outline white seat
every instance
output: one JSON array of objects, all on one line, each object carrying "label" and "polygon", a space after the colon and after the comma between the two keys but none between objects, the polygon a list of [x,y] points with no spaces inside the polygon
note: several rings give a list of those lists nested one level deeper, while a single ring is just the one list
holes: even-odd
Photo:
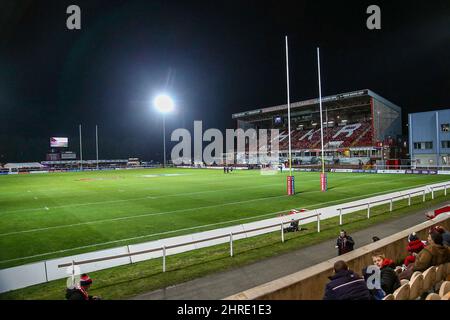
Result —
[{"label": "white seat", "polygon": [[395,298],[393,294],[389,294],[385,296],[382,300],[395,300]]},{"label": "white seat", "polygon": [[421,274],[417,276],[414,279],[409,282],[410,290],[409,300],[414,300],[418,298],[422,294],[423,290],[423,277]]},{"label": "white seat", "polygon": [[416,277],[420,275],[421,275],[423,274],[419,271],[415,271],[412,275],[410,279],[411,281]]},{"label": "white seat", "polygon": [[444,296],[449,292],[450,292],[450,281],[444,281],[441,285],[439,291],[439,296],[443,297]]},{"label": "white seat", "polygon": [[425,300],[441,300],[441,298],[438,294],[434,293],[429,293],[431,294],[428,294]]},{"label": "white seat", "polygon": [[405,284],[400,287],[393,293],[395,300],[408,300],[409,298],[409,293],[410,289],[409,284]]},{"label": "white seat", "polygon": [[436,275],[436,267],[432,266],[425,271],[423,273],[423,290],[426,291],[427,291],[434,287]]},{"label": "white seat", "polygon": [[450,300],[450,292],[448,292],[448,293],[444,295],[441,299],[442,300]]},{"label": "white seat", "polygon": [[446,268],[445,264],[442,264],[436,267],[436,276],[435,280],[437,284],[439,282],[443,280],[444,280],[446,272],[445,273],[445,268]]}]

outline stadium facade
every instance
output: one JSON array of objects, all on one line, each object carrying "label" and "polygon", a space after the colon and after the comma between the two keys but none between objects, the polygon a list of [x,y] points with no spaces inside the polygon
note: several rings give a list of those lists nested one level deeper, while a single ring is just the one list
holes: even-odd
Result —
[{"label": "stadium facade", "polygon": [[[398,151],[398,142],[402,135],[401,120],[401,108],[383,97],[368,89],[322,97],[323,114],[325,161],[328,164],[370,165],[388,158]],[[291,126],[292,156],[294,165],[318,164],[320,154],[320,123],[319,98],[291,103]],[[283,104],[234,114],[231,117],[237,121],[237,127],[246,130],[250,128],[261,129],[278,128],[280,132],[279,142],[280,156],[285,161],[287,157],[288,146],[287,115],[287,105]]]},{"label": "stadium facade", "polygon": [[413,113],[408,115],[409,140],[409,150],[412,166],[421,167],[429,167],[450,166],[450,109],[444,110],[432,111],[427,112]]}]

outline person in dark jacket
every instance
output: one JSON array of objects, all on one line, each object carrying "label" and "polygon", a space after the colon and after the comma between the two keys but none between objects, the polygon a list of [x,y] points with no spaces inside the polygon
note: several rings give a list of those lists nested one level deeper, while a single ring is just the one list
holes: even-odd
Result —
[{"label": "person in dark jacket", "polygon": [[[382,300],[386,295],[386,293],[380,288],[376,289],[378,288],[369,289],[369,291],[373,300]],[[368,278],[372,275],[370,272],[369,274],[366,266],[362,271],[362,274],[365,280],[366,284],[367,284],[372,280]]]},{"label": "person in dark jacket", "polygon": [[334,247],[338,249],[338,255],[341,255],[351,251],[354,249],[354,245],[355,243],[351,236],[347,235],[346,231],[342,230],[341,229],[340,235],[337,239],[336,246]]},{"label": "person in dark jacket", "polygon": [[79,284],[72,288],[67,288],[66,291],[66,299],[69,300],[100,300],[100,298],[96,296],[88,295],[88,291],[92,283],[92,279],[86,274],[82,274],[80,280]]},{"label": "person in dark jacket", "polygon": [[349,270],[347,265],[344,261],[340,260],[334,264],[334,270],[335,274],[328,279],[332,280],[326,285],[325,290],[325,294],[322,300],[371,300],[372,298],[368,288],[364,279],[357,274],[350,270]]},{"label": "person in dark jacket", "polygon": [[400,281],[396,272],[394,271],[395,265],[394,261],[388,259],[383,255],[385,254],[377,253],[372,256],[374,265],[380,268],[381,274],[381,287],[386,294],[390,294],[394,292],[398,288],[401,286]]}]

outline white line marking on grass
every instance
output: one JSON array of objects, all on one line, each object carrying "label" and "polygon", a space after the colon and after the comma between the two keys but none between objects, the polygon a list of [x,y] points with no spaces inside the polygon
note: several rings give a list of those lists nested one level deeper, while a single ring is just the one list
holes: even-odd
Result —
[{"label": "white line marking on grass", "polygon": [[[166,197],[176,197],[190,195],[209,193],[228,191],[232,191],[241,190],[251,189],[266,188],[272,186],[280,185],[280,183],[274,183],[272,184],[262,185],[240,188],[230,188],[215,190],[200,191],[196,192],[180,193],[170,194],[158,196],[150,196],[135,198],[127,199],[111,200],[94,202],[86,203],[80,203],[57,206],[50,207],[53,209],[56,209],[74,207],[85,206],[106,204],[111,203],[115,203],[135,201],[149,199],[158,199]],[[43,209],[41,208],[32,208],[28,209],[23,209],[7,211],[2,212],[0,215],[20,212],[33,211],[38,211]],[[304,181],[312,181],[310,180],[301,180]]]},{"label": "white line marking on grass", "polygon": [[83,225],[89,225],[107,222],[111,222],[139,218],[153,216],[163,215],[182,212],[214,208],[232,205],[252,202],[284,197],[288,197],[288,195],[283,195],[279,196],[275,196],[241,201],[207,206],[197,207],[191,208],[160,212],[143,214],[139,215],[130,216],[108,219],[93,221],[82,222],[74,224],[63,225],[41,228],[19,231],[7,233],[0,234],[0,237],[13,235],[18,234],[36,232],[41,231],[45,231],[53,229],[66,228],[78,226]]},{"label": "white line marking on grass", "polygon": [[[16,261],[51,255],[61,253],[106,245],[145,238],[149,238],[161,235],[165,235],[179,232],[183,231],[192,230],[231,223],[236,222],[255,219],[268,216],[282,213],[289,210],[283,210],[281,211],[273,212],[255,216],[226,221],[210,224],[179,229],[146,235],[139,236],[135,237],[116,240],[100,243],[66,249],[45,253],[35,255],[31,256],[23,257],[0,261],[0,264]],[[309,207],[308,210],[313,210],[321,207],[327,204],[334,204],[344,203],[348,200],[354,199],[359,200],[367,197],[387,193],[384,191],[368,194],[361,196],[357,196],[349,197],[344,199],[340,199],[318,203]],[[392,192],[415,188],[422,186],[424,186],[424,184],[420,185],[410,186],[406,188],[399,188],[391,190]],[[300,209],[300,207],[296,208],[291,209]],[[316,192],[323,192],[321,191],[313,191]]]},{"label": "white line marking on grass", "polygon": [[[249,203],[257,201],[262,201],[270,199],[274,199],[286,197],[291,197],[287,195],[279,195],[281,196],[276,196],[259,198],[222,204],[183,209],[143,214],[123,217],[107,219],[92,221],[82,222],[74,224],[62,225],[18,231],[0,234],[0,237],[9,236],[19,234],[37,232],[57,229],[74,227],[84,225],[88,225],[126,220],[134,219],[152,216],[156,216],[176,213],[190,211],[214,208],[245,203]],[[317,208],[317,205],[321,205],[338,201],[359,198],[364,198],[369,196],[402,190],[418,187],[424,185],[418,185],[416,186],[410,186],[406,188],[400,188],[389,190],[388,192],[384,191],[358,196],[349,197],[331,201],[327,202],[323,202],[312,206]],[[317,193],[322,191],[310,191],[305,194]],[[288,210],[284,210],[283,212]]]}]

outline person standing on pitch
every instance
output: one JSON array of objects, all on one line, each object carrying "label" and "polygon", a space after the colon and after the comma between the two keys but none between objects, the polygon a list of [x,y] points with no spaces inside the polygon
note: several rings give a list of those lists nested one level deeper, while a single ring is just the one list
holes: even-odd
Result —
[{"label": "person standing on pitch", "polygon": [[347,235],[346,231],[342,230],[341,229],[340,235],[337,239],[336,246],[334,247],[338,249],[338,255],[341,255],[351,251],[354,249],[354,245],[355,243],[351,236]]}]

